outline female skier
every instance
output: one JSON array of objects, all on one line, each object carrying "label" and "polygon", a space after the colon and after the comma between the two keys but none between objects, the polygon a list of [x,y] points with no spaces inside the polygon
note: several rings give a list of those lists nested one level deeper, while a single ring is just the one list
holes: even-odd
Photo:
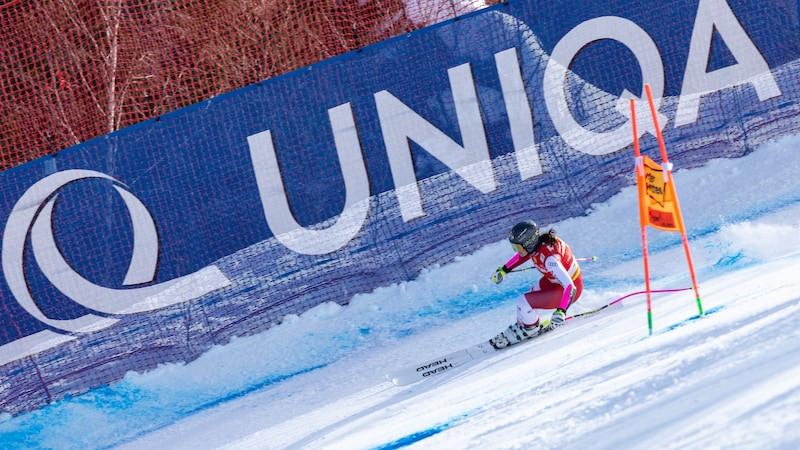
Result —
[{"label": "female skier", "polygon": [[[542,275],[538,284],[533,286],[530,291],[519,297],[517,301],[517,321],[489,341],[496,348],[503,348],[566,324],[566,309],[580,297],[583,286],[580,268],[574,254],[566,243],[556,236],[555,230],[551,228],[548,232],[540,236],[538,225],[532,221],[524,221],[517,224],[511,229],[509,239],[516,253],[511,259],[498,269],[492,279],[496,284],[500,283],[508,272],[530,260]],[[554,310],[549,321],[540,324],[539,310]]]}]

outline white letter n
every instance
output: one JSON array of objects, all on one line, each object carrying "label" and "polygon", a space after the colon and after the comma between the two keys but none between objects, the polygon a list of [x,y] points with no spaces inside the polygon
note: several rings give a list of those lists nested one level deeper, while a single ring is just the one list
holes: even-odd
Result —
[{"label": "white letter n", "polygon": [[469,64],[464,64],[448,70],[457,119],[464,146],[458,144],[387,91],[381,91],[374,94],[385,145],[402,217],[407,222],[425,215],[411,155],[409,138],[483,193],[491,192],[497,188],[475,88]]}]

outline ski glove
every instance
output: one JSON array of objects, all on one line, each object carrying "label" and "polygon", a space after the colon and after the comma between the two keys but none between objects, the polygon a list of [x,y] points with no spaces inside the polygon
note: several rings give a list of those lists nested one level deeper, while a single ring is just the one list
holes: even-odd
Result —
[{"label": "ski glove", "polygon": [[495,273],[496,274],[492,277],[492,281],[496,284],[500,284],[503,281],[505,274],[509,272],[509,269],[504,265],[499,267],[498,268]]}]

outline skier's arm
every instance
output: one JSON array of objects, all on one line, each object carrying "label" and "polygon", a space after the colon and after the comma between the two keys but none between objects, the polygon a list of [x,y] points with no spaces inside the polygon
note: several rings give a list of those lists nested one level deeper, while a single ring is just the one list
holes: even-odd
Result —
[{"label": "skier's arm", "polygon": [[559,309],[566,310],[570,304],[572,297],[576,291],[576,287],[571,277],[559,258],[555,256],[550,256],[545,261],[545,266],[555,277],[564,289],[564,293],[560,302]]},{"label": "skier's arm", "polygon": [[503,267],[507,268],[506,272],[510,271],[524,263],[524,261],[520,255],[515,253],[513,257],[505,263]]}]

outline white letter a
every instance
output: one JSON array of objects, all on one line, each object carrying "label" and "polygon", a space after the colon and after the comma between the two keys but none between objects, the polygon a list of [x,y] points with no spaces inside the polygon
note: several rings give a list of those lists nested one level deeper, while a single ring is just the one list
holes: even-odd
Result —
[{"label": "white letter a", "polygon": [[[746,82],[752,83],[761,102],[782,94],[763,56],[749,37],[725,0],[700,0],[691,40],[689,54],[683,80],[683,85],[675,120],[675,127],[697,122],[699,112],[700,97],[705,94]],[[706,72],[710,52],[713,33],[715,28],[738,63],[710,72]]]}]

